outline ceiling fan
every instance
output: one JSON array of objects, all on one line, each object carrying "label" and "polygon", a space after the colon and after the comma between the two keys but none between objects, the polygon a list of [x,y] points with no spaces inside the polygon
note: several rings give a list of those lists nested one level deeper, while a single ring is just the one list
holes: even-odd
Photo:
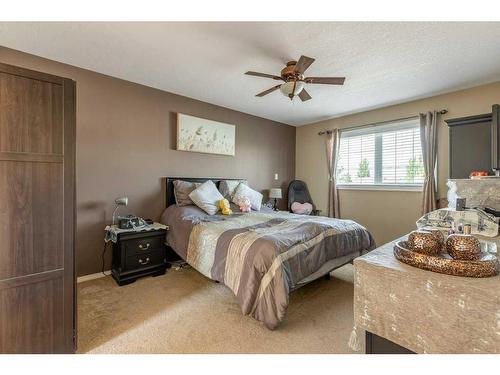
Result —
[{"label": "ceiling fan", "polygon": [[284,82],[260,93],[255,96],[262,97],[278,89],[286,96],[293,100],[294,96],[298,96],[303,102],[312,98],[305,89],[305,84],[320,84],[343,85],[346,77],[304,77],[304,72],[316,59],[301,55],[298,61],[289,61],[279,75],[274,75],[250,71],[249,71],[244,74],[255,76],[274,79],[275,80],[284,81]]}]

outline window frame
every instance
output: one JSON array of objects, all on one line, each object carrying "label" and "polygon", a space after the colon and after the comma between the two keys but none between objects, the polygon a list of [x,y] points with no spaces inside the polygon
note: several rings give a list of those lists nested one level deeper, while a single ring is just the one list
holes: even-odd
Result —
[{"label": "window frame", "polygon": [[[363,184],[357,183],[337,183],[336,185],[339,190],[352,190],[385,191],[397,191],[418,192],[422,192],[423,188],[423,183],[417,183],[411,184],[407,183],[403,184],[395,184],[375,182],[373,183],[367,183]],[[381,134],[389,131],[390,127],[398,128],[398,130],[402,130],[406,127],[404,125],[400,127],[396,125],[405,122],[416,121],[418,127],[418,116],[414,116],[406,118],[388,121],[353,127],[340,130],[339,137],[340,135],[339,144],[342,138],[342,133],[351,133],[358,131],[362,134],[371,134],[367,129],[372,128],[377,128],[379,129],[374,129],[373,134]],[[376,182],[381,177],[375,172],[374,178]],[[382,162],[376,170],[381,171]],[[414,126],[407,126],[407,128],[414,128]],[[387,128],[388,130],[381,130],[381,128]],[[377,152],[377,147],[374,151]],[[354,133],[351,137],[356,135]]]}]

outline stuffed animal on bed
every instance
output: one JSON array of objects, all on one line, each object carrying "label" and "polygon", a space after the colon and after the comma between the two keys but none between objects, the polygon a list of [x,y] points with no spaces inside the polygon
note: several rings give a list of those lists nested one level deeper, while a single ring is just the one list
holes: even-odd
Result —
[{"label": "stuffed animal on bed", "polygon": [[230,207],[229,201],[226,199],[222,199],[218,201],[218,207],[221,211],[223,215],[230,215],[233,213]]},{"label": "stuffed animal on bed", "polygon": [[239,207],[241,212],[251,212],[251,203],[249,198],[245,196],[241,196],[238,200],[237,203]]}]

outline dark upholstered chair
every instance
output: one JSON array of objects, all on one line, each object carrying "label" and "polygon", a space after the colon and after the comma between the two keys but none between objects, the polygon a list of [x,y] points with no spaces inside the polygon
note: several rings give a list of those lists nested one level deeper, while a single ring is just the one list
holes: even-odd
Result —
[{"label": "dark upholstered chair", "polygon": [[322,210],[317,210],[313,202],[306,184],[304,181],[298,180],[293,180],[288,187],[288,211],[292,212],[291,211],[291,206],[293,202],[305,203],[309,203],[313,206],[313,210],[310,215],[318,215]]}]

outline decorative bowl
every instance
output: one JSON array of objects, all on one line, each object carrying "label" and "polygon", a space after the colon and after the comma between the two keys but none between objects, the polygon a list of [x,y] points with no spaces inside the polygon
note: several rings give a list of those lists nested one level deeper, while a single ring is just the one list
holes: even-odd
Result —
[{"label": "decorative bowl", "polygon": [[497,257],[492,254],[486,253],[481,253],[481,258],[475,261],[452,259],[447,253],[442,253],[437,256],[432,256],[415,252],[408,249],[408,245],[407,241],[399,241],[394,246],[394,256],[400,261],[411,266],[426,270],[450,275],[466,277],[487,277],[496,275],[500,267]]},{"label": "decorative bowl", "polygon": [[481,248],[480,243],[478,239],[471,235],[463,234],[451,234],[448,238],[446,242],[446,248],[447,252],[451,257],[455,259],[466,260],[477,260],[481,258]]},{"label": "decorative bowl", "polygon": [[437,238],[436,234],[425,230],[415,230],[410,233],[408,239],[408,248],[413,251],[424,254],[431,255],[436,255],[440,253],[442,248],[442,244]]}]

